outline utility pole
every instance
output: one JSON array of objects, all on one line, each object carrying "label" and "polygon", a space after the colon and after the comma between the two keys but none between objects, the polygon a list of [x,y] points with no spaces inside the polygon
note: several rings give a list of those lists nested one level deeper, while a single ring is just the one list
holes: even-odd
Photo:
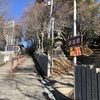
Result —
[{"label": "utility pole", "polygon": [[50,38],[51,26],[52,17],[53,7],[53,0],[51,0],[47,2],[50,3],[50,19],[48,31],[48,38]]},{"label": "utility pole", "polygon": [[[76,36],[76,0],[74,0],[74,21],[73,25],[74,23],[73,36]],[[77,62],[77,58],[75,56],[74,58],[74,100],[76,100],[76,99],[75,86],[76,86],[75,81],[75,67]]]},{"label": "utility pole", "polygon": [[15,34],[14,33],[14,21],[12,21],[13,26],[12,35],[12,45],[14,45]]},{"label": "utility pole", "polygon": [[54,18],[52,16],[51,23],[52,29],[51,27],[52,31],[52,49],[51,62],[52,67],[51,70],[51,74],[53,71],[53,66],[54,68],[53,59],[53,51],[54,39]]},{"label": "utility pole", "polygon": [[42,54],[43,52],[43,41],[44,33],[42,33]]},{"label": "utility pole", "polygon": [[52,15],[53,13],[53,0],[44,0],[46,4],[46,5],[50,5],[50,20],[48,30],[48,38],[50,38],[50,32],[52,36],[52,44],[51,57],[51,74],[53,70],[53,51],[54,37],[54,19]]},{"label": "utility pole", "polygon": [[40,50],[40,38],[39,40],[39,52]]}]

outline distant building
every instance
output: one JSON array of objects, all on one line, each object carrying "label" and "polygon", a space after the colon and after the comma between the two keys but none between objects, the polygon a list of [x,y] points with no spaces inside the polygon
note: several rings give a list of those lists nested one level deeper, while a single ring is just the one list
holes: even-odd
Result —
[{"label": "distant building", "polygon": [[4,17],[2,16],[0,16],[0,51],[3,50],[4,50],[6,42],[4,36],[3,32],[4,26]]},{"label": "distant building", "polygon": [[6,40],[6,44],[12,45],[14,41],[14,21],[11,21],[4,24],[4,32],[3,32]]}]

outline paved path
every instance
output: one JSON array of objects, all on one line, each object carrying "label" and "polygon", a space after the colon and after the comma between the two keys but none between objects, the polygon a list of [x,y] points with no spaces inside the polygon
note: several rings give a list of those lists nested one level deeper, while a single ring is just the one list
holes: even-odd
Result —
[{"label": "paved path", "polygon": [[57,76],[52,76],[50,79],[50,81],[52,85],[54,88],[65,96],[68,97],[70,96],[74,88],[74,75],[73,70],[69,71],[68,73]]},{"label": "paved path", "polygon": [[33,61],[32,60],[31,58],[27,57],[25,61],[24,61],[22,65],[19,65],[19,68],[16,70],[15,71],[12,77],[9,77],[10,62],[6,63],[6,64],[0,67],[0,100],[48,100],[45,94],[46,94],[44,90],[43,86],[40,81],[40,78],[37,76]]}]

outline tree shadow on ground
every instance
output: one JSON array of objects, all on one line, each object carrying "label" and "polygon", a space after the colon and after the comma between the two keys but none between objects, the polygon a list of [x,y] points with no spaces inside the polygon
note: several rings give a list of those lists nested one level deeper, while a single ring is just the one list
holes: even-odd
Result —
[{"label": "tree shadow on ground", "polygon": [[[64,88],[64,86],[67,87],[65,86],[74,87],[74,85],[70,83],[64,83],[54,80],[50,80],[51,85],[53,85],[57,83],[61,83],[59,84],[63,85]],[[61,87],[61,86],[60,85],[60,87]],[[59,88],[59,87],[58,86],[58,88]]]},{"label": "tree shadow on ground", "polygon": [[[40,67],[38,63],[34,57],[31,58],[33,58],[33,62],[34,62],[37,70],[40,75],[41,75],[44,80],[44,77],[45,79],[44,74]],[[51,92],[55,95],[53,96],[57,97],[57,92],[58,91],[54,90],[52,91]],[[44,91],[43,95],[46,96],[47,100],[49,100],[48,94],[45,92]],[[58,99],[61,100],[73,100],[73,99],[66,97],[63,99]],[[59,82],[60,84],[64,85],[68,85],[72,86],[72,84],[66,84]],[[64,67],[63,70],[66,70]],[[61,95],[63,94],[58,93]],[[52,86],[54,83],[53,81],[53,83]],[[52,85],[47,85],[50,86]],[[57,70],[57,72],[58,72],[58,71]],[[57,84],[57,81],[56,82]]]},{"label": "tree shadow on ground", "polygon": [[[41,93],[39,89],[43,88],[43,87],[39,81],[40,84],[38,84],[35,82],[33,81],[36,80],[38,81],[38,78],[34,78],[33,75],[25,75],[24,77],[20,76],[22,77],[18,76],[15,76],[11,77],[11,78],[7,76],[8,77],[4,77],[6,78],[2,80],[5,82],[5,88],[6,86],[9,87],[10,91],[8,91],[13,93],[17,91],[18,91],[18,93],[19,93],[25,98],[26,97],[31,99],[29,100],[44,100],[45,97],[45,100],[51,100],[49,99],[48,98],[46,95],[44,95],[44,92]],[[9,99],[0,99],[1,100],[11,100]],[[39,95],[42,94],[43,95],[43,96]],[[0,94],[1,96],[2,94],[3,93]],[[14,95],[13,95],[13,96],[17,97]],[[38,90],[37,88],[38,86]],[[19,94],[17,94],[15,94],[17,95]],[[33,90],[30,90],[31,89]]]}]

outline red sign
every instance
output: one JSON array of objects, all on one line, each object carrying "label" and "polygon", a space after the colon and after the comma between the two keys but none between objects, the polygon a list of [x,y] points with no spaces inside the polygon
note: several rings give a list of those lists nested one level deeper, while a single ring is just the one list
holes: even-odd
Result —
[{"label": "red sign", "polygon": [[68,46],[70,47],[78,45],[81,45],[82,43],[82,36],[80,35],[81,36],[77,36],[72,38],[68,40]]},{"label": "red sign", "polygon": [[70,47],[70,56],[77,56],[82,55],[82,51],[81,47]]},{"label": "red sign", "polygon": [[82,52],[80,47],[76,47],[75,49],[74,47],[74,54],[75,56],[82,55]]}]

